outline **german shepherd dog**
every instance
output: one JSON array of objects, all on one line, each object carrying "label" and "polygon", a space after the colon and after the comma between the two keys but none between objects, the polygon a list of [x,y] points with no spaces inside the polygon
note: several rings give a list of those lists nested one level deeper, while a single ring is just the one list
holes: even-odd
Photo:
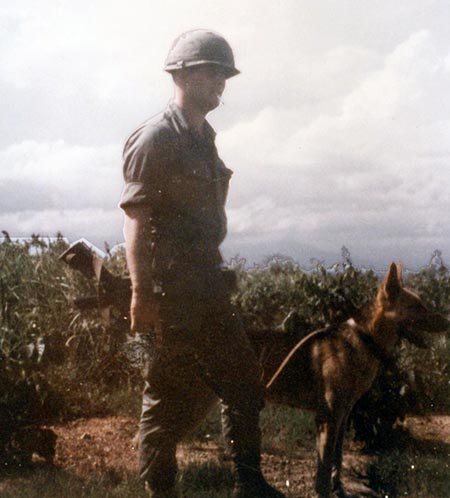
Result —
[{"label": "german shepherd dog", "polygon": [[[373,302],[356,313],[354,317],[341,324],[312,332],[300,340],[302,330],[291,320],[290,328],[295,330],[289,333],[249,334],[263,367],[267,401],[314,411],[317,429],[318,464],[315,486],[319,498],[348,497],[341,483],[342,445],[348,417],[354,404],[371,386],[383,366],[391,362],[390,356],[397,342],[404,338],[419,346],[425,347],[420,332],[445,332],[450,326],[450,322],[441,316],[426,309],[417,295],[403,286],[401,267],[392,263]],[[101,310],[114,303],[125,317],[128,312],[130,297],[130,284],[127,278],[115,277],[104,268],[101,261],[83,243],[77,242],[59,257],[73,268],[81,271],[89,278],[95,276],[99,282],[99,294],[92,298],[85,298],[85,307],[100,305]]]},{"label": "german shepherd dog", "polygon": [[318,464],[315,483],[315,490],[320,498],[348,497],[341,483],[340,475],[342,460],[342,444],[349,414],[356,401],[369,389],[399,340],[405,338],[420,346],[425,346],[419,332],[443,332],[449,328],[450,322],[441,316],[426,309],[417,295],[403,286],[401,266],[392,263],[373,302],[362,309],[344,323],[315,331],[293,344],[292,334],[274,334],[268,337],[253,337],[252,341],[256,348],[262,362],[267,390],[266,397],[268,401],[314,411],[317,431]]}]

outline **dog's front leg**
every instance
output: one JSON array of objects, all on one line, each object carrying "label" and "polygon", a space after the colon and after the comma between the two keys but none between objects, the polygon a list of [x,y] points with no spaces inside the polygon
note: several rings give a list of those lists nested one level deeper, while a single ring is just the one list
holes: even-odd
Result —
[{"label": "dog's front leg", "polygon": [[331,476],[334,460],[334,455],[339,426],[337,422],[329,412],[326,416],[316,416],[317,444],[318,462],[315,486],[315,490],[320,498],[331,498]]}]

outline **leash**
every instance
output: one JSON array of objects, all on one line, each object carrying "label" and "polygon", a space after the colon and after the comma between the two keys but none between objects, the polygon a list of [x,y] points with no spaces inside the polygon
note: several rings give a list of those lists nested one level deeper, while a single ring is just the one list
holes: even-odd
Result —
[{"label": "leash", "polygon": [[[371,336],[360,329],[354,319],[350,318],[347,323],[378,361],[393,371],[397,371],[397,366],[394,358],[389,354]],[[266,389],[269,389],[284,369],[296,352],[309,341],[314,338],[330,334],[335,328],[330,326],[328,327],[316,330],[310,333],[295,345],[288,354],[270,380],[266,385]]]},{"label": "leash", "polygon": [[266,389],[269,389],[284,369],[290,360],[297,351],[307,342],[311,339],[317,336],[321,335],[325,335],[331,333],[332,329],[330,326],[325,328],[316,330],[310,333],[297,343],[291,350],[285,358],[277,370],[269,381],[266,385]]}]

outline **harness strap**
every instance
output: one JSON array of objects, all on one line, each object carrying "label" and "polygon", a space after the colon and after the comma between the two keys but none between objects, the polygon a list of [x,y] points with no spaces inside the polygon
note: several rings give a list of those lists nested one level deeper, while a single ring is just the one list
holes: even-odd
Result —
[{"label": "harness strap", "polygon": [[274,382],[278,377],[284,369],[285,367],[293,356],[303,345],[314,337],[321,335],[326,335],[330,333],[332,329],[329,327],[320,329],[314,331],[310,333],[306,336],[293,347],[281,364],[270,380],[266,385],[266,389],[269,389]]},{"label": "harness strap", "polygon": [[[382,347],[377,343],[373,337],[363,331],[357,324],[353,318],[350,318],[347,323],[375,357],[376,359],[389,368],[396,370],[396,363],[392,356]],[[313,331],[296,344],[287,355],[268,383],[266,385],[266,389],[269,389],[298,350],[315,337],[328,335],[337,329],[330,326],[325,328]]]}]

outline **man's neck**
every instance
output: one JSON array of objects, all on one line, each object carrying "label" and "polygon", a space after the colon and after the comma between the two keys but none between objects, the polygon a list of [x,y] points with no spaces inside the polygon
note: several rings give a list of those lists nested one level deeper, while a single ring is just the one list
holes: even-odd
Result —
[{"label": "man's neck", "polygon": [[174,99],[175,104],[180,108],[186,120],[189,125],[194,131],[200,135],[203,133],[204,126],[206,114],[193,105],[188,102],[180,96],[176,95]]}]

